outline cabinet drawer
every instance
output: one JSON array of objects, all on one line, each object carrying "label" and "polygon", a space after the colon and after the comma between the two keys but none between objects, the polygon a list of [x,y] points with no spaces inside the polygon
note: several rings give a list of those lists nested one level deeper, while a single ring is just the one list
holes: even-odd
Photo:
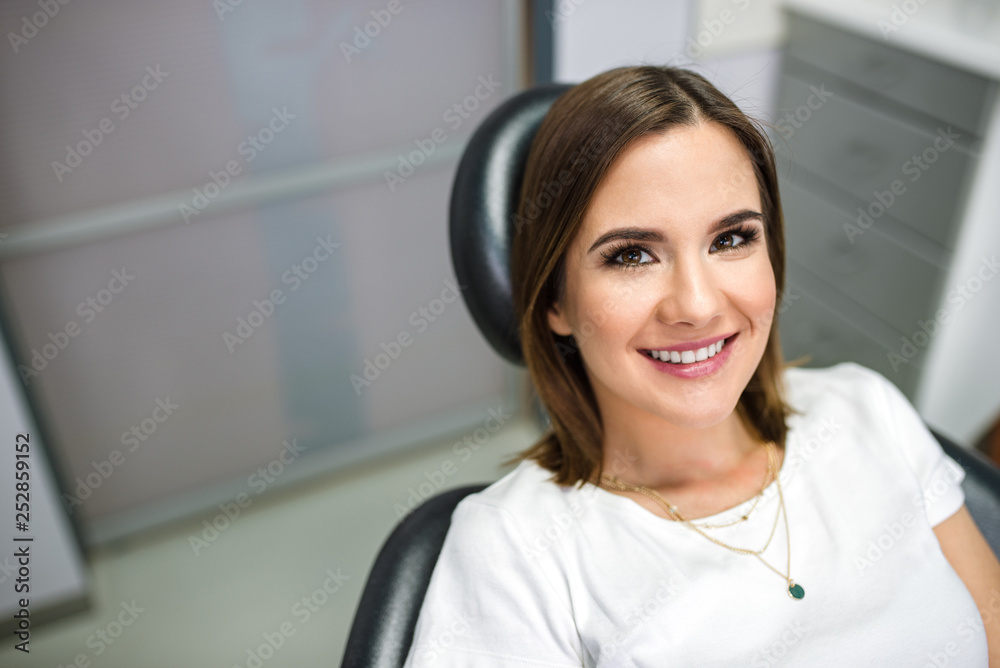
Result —
[{"label": "cabinet drawer", "polygon": [[788,55],[844,78],[862,87],[981,136],[985,133],[989,101],[993,92],[992,82],[975,74],[851,33],[822,24],[793,13],[789,15],[789,34]]},{"label": "cabinet drawer", "polygon": [[914,328],[917,321],[933,315],[939,288],[944,278],[942,269],[891,240],[892,222],[876,223],[870,228],[849,236],[845,230],[845,224],[856,226],[856,219],[804,189],[790,184],[782,184],[782,201],[785,218],[787,252],[789,257],[807,267],[833,287],[880,317],[901,332],[908,332]]},{"label": "cabinet drawer", "polygon": [[[888,356],[891,351],[859,329],[851,324],[850,320],[833,311],[814,296],[803,290],[800,285],[789,278],[788,294],[795,298],[781,315],[779,327],[783,353],[786,361],[792,361],[804,355],[812,356],[803,366],[810,367],[827,367],[841,362],[852,361],[880,372],[901,389],[910,399],[914,399],[921,368],[911,363],[897,364],[895,369]],[[919,356],[913,360],[919,364]]]},{"label": "cabinet drawer", "polygon": [[[950,243],[950,229],[964,194],[963,186],[973,166],[973,157],[966,148],[948,137],[948,127],[928,128],[903,123],[859,104],[842,91],[826,86],[832,94],[815,112],[807,104],[817,100],[813,89],[821,89],[822,82],[808,84],[787,75],[781,78],[777,110],[778,128],[785,136],[775,142],[776,153],[781,157],[803,167],[855,197],[874,222],[886,212],[944,246]],[[797,128],[779,123],[781,119],[802,109],[809,110]],[[853,214],[856,218],[861,214],[855,209]],[[898,187],[892,191],[894,181]]]}]

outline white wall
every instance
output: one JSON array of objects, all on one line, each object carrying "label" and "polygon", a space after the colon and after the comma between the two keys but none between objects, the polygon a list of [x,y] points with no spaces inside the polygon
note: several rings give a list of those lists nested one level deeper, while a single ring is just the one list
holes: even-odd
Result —
[{"label": "white wall", "polygon": [[557,81],[578,82],[612,67],[645,63],[686,67],[702,73],[752,116],[771,121],[780,54],[778,50],[784,31],[777,0],[714,0],[659,2],[652,0],[629,0],[621,2],[581,1],[556,1],[552,19],[555,35],[554,77]]}]

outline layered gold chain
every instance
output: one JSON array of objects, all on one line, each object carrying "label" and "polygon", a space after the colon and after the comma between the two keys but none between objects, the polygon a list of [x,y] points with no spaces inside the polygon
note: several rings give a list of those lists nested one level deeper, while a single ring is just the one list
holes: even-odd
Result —
[{"label": "layered gold chain", "polygon": [[[647,487],[628,484],[609,474],[602,474],[601,483],[616,490],[641,493],[658,503],[675,521],[679,521],[710,541],[735,553],[754,556],[770,569],[788,582],[788,596],[797,599],[804,598],[804,589],[790,578],[791,543],[787,517],[779,475],[776,463],[777,457],[775,443],[769,442],[763,445],[767,454],[768,462],[764,485],[759,492],[751,509],[736,521],[720,525],[705,525],[701,527],[685,518],[674,505],[670,503],[655,491]],[[747,519],[761,498],[770,476],[774,477],[779,497],[778,507],[769,537],[762,548],[756,550],[730,545],[704,532],[701,528],[719,528],[732,525]],[[784,517],[787,541],[787,573],[782,573],[766,561],[761,555],[771,543],[776,531],[779,517]]]}]

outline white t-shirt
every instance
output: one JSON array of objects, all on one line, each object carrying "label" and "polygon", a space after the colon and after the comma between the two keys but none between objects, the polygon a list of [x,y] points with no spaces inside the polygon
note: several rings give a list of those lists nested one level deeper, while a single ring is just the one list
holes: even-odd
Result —
[{"label": "white t-shirt", "polygon": [[[792,415],[780,475],[791,537],[791,577],[806,590],[802,601],[789,597],[785,580],[752,556],[737,554],[714,544],[685,525],[659,517],[632,500],[587,483],[582,490],[549,482],[549,472],[527,460],[488,488],[459,502],[423,603],[406,667],[580,667],[758,666],[859,667],[987,666],[987,648],[981,617],[970,594],[943,555],[932,528],[963,506],[962,469],[945,455],[908,400],[882,375],[851,362],[824,369],[787,368],[788,401],[802,413]],[[779,505],[773,481],[748,521],[708,532],[729,544],[759,549],[769,534]],[[787,541],[783,520],[762,558],[786,573]],[[741,516],[749,502],[697,522],[721,524]]]}]

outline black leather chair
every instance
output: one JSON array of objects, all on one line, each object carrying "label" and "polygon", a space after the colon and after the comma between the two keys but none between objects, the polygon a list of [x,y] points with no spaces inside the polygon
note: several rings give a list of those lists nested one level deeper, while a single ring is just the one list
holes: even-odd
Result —
[{"label": "black leather chair", "polygon": [[[489,115],[471,137],[456,172],[450,204],[450,242],[453,265],[466,304],[481,332],[497,352],[509,361],[520,365],[522,359],[514,318],[509,271],[510,242],[519,187],[531,140],[553,101],[570,86],[554,84],[524,91],[505,102]],[[406,660],[421,605],[456,505],[467,495],[485,488],[486,484],[446,491],[424,502],[401,521],[381,549],[371,570],[349,635],[342,664],[343,668],[400,668]]]},{"label": "black leather chair", "polygon": [[[450,213],[450,240],[453,262],[466,304],[482,333],[498,353],[511,362],[521,364],[522,358],[514,319],[509,270],[510,244],[521,177],[531,141],[550,105],[568,86],[552,85],[521,92],[497,108],[474,133],[459,165],[453,186]],[[399,523],[382,548],[371,570],[349,636],[341,668],[401,668],[408,654],[418,614],[456,505],[467,495],[485,489],[486,483],[446,491],[429,499]],[[959,446],[932,430],[946,452],[967,470],[963,485],[969,510],[996,554],[1000,554],[1000,470],[983,456]]]}]

